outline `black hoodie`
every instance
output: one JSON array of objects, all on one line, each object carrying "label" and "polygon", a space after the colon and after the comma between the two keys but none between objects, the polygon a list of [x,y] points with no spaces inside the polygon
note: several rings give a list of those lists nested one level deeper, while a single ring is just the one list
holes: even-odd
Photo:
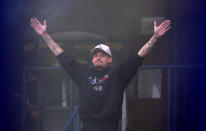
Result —
[{"label": "black hoodie", "polygon": [[134,56],[130,56],[128,60],[124,63],[115,67],[109,67],[101,71],[96,70],[94,67],[89,66],[78,63],[73,57],[63,52],[63,53],[57,56],[57,58],[60,63],[65,70],[70,76],[74,82],[78,85],[79,89],[79,93],[80,115],[80,119],[83,121],[92,120],[90,121],[101,120],[113,120],[117,121],[121,119],[122,112],[123,94],[124,90],[127,86],[135,74],[138,68],[142,63],[142,59],[139,55]]}]

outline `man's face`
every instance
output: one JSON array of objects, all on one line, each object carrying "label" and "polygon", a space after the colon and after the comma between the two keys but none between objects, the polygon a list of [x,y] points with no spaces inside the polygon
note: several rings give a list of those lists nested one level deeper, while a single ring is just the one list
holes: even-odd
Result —
[{"label": "man's face", "polygon": [[107,68],[112,61],[112,57],[111,57],[104,52],[103,51],[99,51],[95,53],[92,58],[92,62],[95,68],[99,70],[101,70]]}]

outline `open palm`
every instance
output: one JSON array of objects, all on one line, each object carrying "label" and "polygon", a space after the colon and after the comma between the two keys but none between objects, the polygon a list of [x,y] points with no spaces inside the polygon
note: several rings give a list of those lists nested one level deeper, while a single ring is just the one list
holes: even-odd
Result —
[{"label": "open palm", "polygon": [[171,28],[170,23],[171,25],[171,21],[169,20],[164,20],[166,21],[162,22],[158,27],[156,21],[154,21],[154,35],[158,38],[162,36]]},{"label": "open palm", "polygon": [[33,27],[33,29],[38,33],[36,34],[43,35],[45,32],[46,34],[47,25],[46,24],[46,20],[44,20],[44,24],[43,25],[38,21],[39,20],[35,18],[31,18],[30,22],[32,27]]}]

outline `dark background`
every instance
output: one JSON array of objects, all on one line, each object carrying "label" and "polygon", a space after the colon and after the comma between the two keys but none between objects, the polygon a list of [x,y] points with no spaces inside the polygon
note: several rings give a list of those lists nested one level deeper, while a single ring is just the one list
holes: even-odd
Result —
[{"label": "dark background", "polygon": [[[169,39],[173,45],[168,45],[164,47],[162,44],[145,60],[145,64],[175,64],[198,65],[206,65],[205,57],[206,59],[205,30],[205,3],[199,0],[165,1],[147,1],[135,1],[131,0],[127,1],[120,0],[106,1],[100,1],[84,0],[84,2],[79,1],[67,1],[69,3],[64,3],[65,1],[30,1],[22,0],[12,1],[1,1],[1,46],[0,50],[1,62],[1,92],[0,96],[1,104],[1,130],[6,130],[10,131],[15,130],[21,130],[22,109],[21,106],[21,101],[15,98],[13,94],[21,94],[23,85],[22,75],[25,63],[24,58],[24,44],[33,38],[34,39],[38,37],[29,25],[29,21],[31,17],[35,16],[41,20],[46,19],[48,22],[49,32],[54,32],[70,30],[70,29],[87,31],[102,35],[107,37],[109,41],[131,43],[125,50],[127,54],[138,49],[144,42],[148,40],[150,36],[142,36],[137,31],[141,29],[135,24],[141,16],[165,16],[172,20],[172,30],[162,39],[163,43]],[[206,70],[205,68],[199,68],[180,74],[174,75],[174,85],[176,81],[175,91],[178,92],[176,98],[178,101],[176,109],[177,120],[175,124],[176,126],[176,130],[186,131],[191,130],[204,131],[206,127],[206,106],[205,102],[206,98],[205,94],[206,88],[205,76]],[[72,4],[71,8],[64,8],[63,4]],[[71,10],[81,17],[68,13]],[[100,8],[98,17],[94,12],[99,9]],[[123,60],[126,57],[120,54],[119,54]],[[115,31],[119,26],[121,31]],[[108,20],[105,22],[103,21],[103,17]],[[72,18],[73,19],[62,19],[67,17]],[[58,12],[58,8],[63,8],[63,9]],[[168,53],[167,57],[162,56]],[[52,4],[48,8],[48,3]],[[54,15],[49,15],[53,11]],[[136,41],[141,44],[135,44]],[[145,10],[144,14],[141,10]],[[113,15],[109,13],[113,11]],[[62,26],[67,23],[67,26]],[[164,59],[161,61],[157,59]]]}]

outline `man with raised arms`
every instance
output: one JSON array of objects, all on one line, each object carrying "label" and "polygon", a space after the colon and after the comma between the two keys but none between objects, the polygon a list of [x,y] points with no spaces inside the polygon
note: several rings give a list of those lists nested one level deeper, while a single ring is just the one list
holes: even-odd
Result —
[{"label": "man with raised arms", "polygon": [[92,66],[82,64],[78,63],[75,59],[60,47],[51,37],[47,32],[47,27],[45,19],[42,25],[36,18],[31,18],[31,25],[36,32],[42,37],[50,49],[54,54],[57,58],[61,65],[70,76],[74,82],[79,86],[79,92],[80,118],[83,124],[81,131],[119,131],[118,122],[121,118],[122,113],[123,93],[125,89],[135,74],[138,68],[142,63],[143,59],[151,50],[155,44],[155,42],[167,32],[171,27],[171,20],[166,20],[158,26],[154,20],[154,34],[146,44],[134,55],[129,57],[127,61],[115,67],[111,67],[112,59],[112,54],[109,46],[103,44],[99,44],[91,50],[92,58]]}]

